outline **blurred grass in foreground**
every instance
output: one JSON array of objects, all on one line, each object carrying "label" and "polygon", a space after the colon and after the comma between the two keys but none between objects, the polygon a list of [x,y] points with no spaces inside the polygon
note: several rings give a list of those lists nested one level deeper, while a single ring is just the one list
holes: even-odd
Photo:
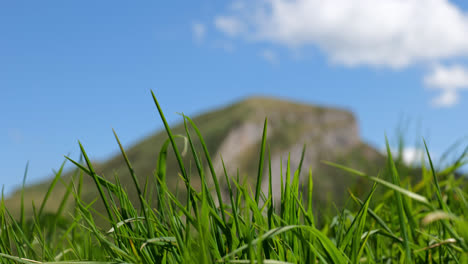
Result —
[{"label": "blurred grass in foreground", "polygon": [[[313,188],[313,175],[310,169],[305,190],[298,177],[305,168],[292,168],[288,165],[282,178],[281,193],[273,195],[271,185],[271,166],[263,168],[264,160],[271,164],[267,139],[267,123],[265,119],[262,143],[258,154],[259,164],[256,185],[251,187],[240,181],[238,175],[216,175],[204,139],[190,118],[183,115],[186,132],[183,136],[194,158],[194,168],[185,168],[174,138],[182,136],[173,134],[153,93],[154,100],[169,137],[161,149],[154,174],[155,185],[139,181],[116,134],[116,138],[133,180],[139,199],[139,205],[133,205],[117,177],[113,183],[97,175],[84,149],[80,144],[83,160],[78,162],[67,158],[80,169],[67,186],[67,192],[59,199],[61,205],[56,213],[44,213],[43,208],[51,198],[49,194],[59,181],[62,169],[58,173],[42,203],[33,207],[34,215],[30,218],[26,217],[23,209],[19,219],[15,219],[5,206],[3,196],[0,208],[0,263],[238,263],[468,263],[468,220],[468,189],[465,178],[455,176],[456,170],[466,163],[466,152],[452,165],[436,172],[426,145],[428,165],[421,168],[421,180],[414,185],[396,168],[387,142],[387,164],[378,175],[370,175],[334,163],[324,162],[331,166],[340,168],[357,177],[363,177],[374,184],[365,197],[359,198],[352,194],[348,207],[318,227],[316,223],[320,216],[314,215],[312,198]],[[168,150],[173,147],[180,169],[179,179],[185,183],[186,200],[180,201],[177,194],[170,192],[166,184],[166,161]],[[95,201],[86,204],[81,198],[83,177],[92,177],[107,211],[95,212],[92,206]],[[228,185],[228,199],[224,199],[217,180],[224,177]],[[104,218],[112,227],[104,231],[96,224],[95,217]],[[64,210],[67,199],[74,199],[75,207],[71,213]],[[200,177],[201,187],[195,189],[191,184],[191,177]],[[269,193],[263,193],[261,187],[263,181],[269,182]],[[198,140],[203,148],[195,149],[193,140]],[[208,164],[209,172],[205,171],[204,161]],[[189,127],[194,129],[195,135],[190,134]],[[262,178],[266,169],[268,178]]]}]

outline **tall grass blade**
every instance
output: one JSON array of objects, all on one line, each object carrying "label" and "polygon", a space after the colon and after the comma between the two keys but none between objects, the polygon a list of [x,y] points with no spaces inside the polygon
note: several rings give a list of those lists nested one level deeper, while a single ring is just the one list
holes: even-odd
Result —
[{"label": "tall grass blade", "polygon": [[154,233],[153,231],[153,227],[149,220],[148,214],[145,206],[144,197],[142,192],[137,178],[135,174],[134,170],[122,145],[114,129],[112,129],[113,133],[121,151],[121,153],[124,159],[127,166],[137,192],[140,203],[140,207],[145,219],[146,226],[148,230],[148,237],[152,237]]},{"label": "tall grass blade", "polygon": [[56,184],[60,178],[64,168],[65,164],[66,161],[64,161],[60,167],[59,171],[56,174],[45,195],[41,204],[38,214],[38,218],[42,217],[42,213],[47,202]]},{"label": "tall grass blade", "polygon": [[267,133],[267,128],[268,120],[265,118],[263,131],[261,147],[260,152],[260,156],[258,168],[257,178],[255,190],[255,201],[258,205],[260,196],[262,179],[263,173],[264,157],[266,145]]},{"label": "tall grass blade", "polygon": [[[395,192],[395,196],[397,208],[399,219],[400,228],[403,239],[403,243],[405,250],[406,263],[412,263],[412,253],[410,249],[410,243],[408,235],[407,228],[405,221],[406,217],[403,206],[403,203],[407,201],[401,198],[401,192]],[[386,137],[387,156],[388,154],[387,161],[388,165],[392,177],[393,183],[396,187],[400,185],[400,179],[392,157],[391,151],[389,145],[387,138]]]},{"label": "tall grass blade", "polygon": [[226,219],[224,205],[222,201],[222,196],[218,180],[208,149],[204,140],[198,128],[192,120],[188,117],[184,115],[184,118],[189,121],[189,122],[195,131],[199,139],[203,149],[212,177],[212,178],[214,184],[220,207],[220,209],[223,221],[224,222],[226,223]]},{"label": "tall grass blade", "polygon": [[20,220],[21,226],[24,230],[26,227],[24,212],[24,194],[26,181],[29,165],[29,160],[26,164],[25,170],[23,178],[21,193],[20,210]]},{"label": "tall grass blade", "polygon": [[100,181],[99,181],[96,173],[95,172],[90,160],[89,159],[87,154],[84,149],[84,148],[81,143],[82,142],[78,142],[81,151],[89,170],[90,175],[93,179],[98,190],[102,200],[110,221],[111,221],[111,224],[115,223],[114,217],[111,211],[111,208],[108,201],[106,196],[102,188]]}]

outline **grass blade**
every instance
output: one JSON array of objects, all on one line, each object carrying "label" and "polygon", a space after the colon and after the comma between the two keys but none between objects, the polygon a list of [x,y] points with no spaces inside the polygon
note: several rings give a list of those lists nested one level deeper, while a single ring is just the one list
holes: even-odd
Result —
[{"label": "grass blade", "polygon": [[21,193],[20,216],[20,220],[21,226],[24,230],[26,227],[26,226],[24,214],[24,193],[26,180],[29,166],[29,160],[26,164],[25,170],[23,178]]},{"label": "grass blade", "polygon": [[427,198],[418,194],[405,189],[399,186],[386,181],[377,177],[371,176],[357,170],[346,167],[332,162],[327,161],[323,161],[321,162],[330,166],[335,167],[359,176],[364,177],[372,181],[380,184],[388,188],[404,195],[425,205],[429,207],[431,207],[431,206]]},{"label": "grass blade", "polygon": [[266,145],[267,133],[267,128],[268,120],[265,118],[263,131],[261,147],[260,152],[260,156],[258,168],[257,178],[255,192],[255,201],[258,205],[260,196],[262,179],[263,173],[264,157]]},{"label": "grass blade", "polygon": [[[405,212],[403,206],[403,202],[407,202],[401,197],[401,192],[395,192],[395,197],[396,201],[401,233],[403,238],[403,243],[405,250],[406,263],[412,263],[412,254],[410,249],[410,245],[407,228],[405,221],[406,217]],[[388,165],[392,178],[394,186],[399,186],[400,182],[400,179],[392,157],[391,151],[389,145],[388,141],[386,138],[387,156],[388,154],[387,161]]]}]

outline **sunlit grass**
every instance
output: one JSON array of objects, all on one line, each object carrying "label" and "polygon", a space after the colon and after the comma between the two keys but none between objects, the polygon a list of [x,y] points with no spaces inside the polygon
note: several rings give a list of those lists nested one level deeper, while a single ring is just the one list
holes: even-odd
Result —
[{"label": "sunlit grass", "polygon": [[[19,219],[14,218],[5,206],[3,196],[0,208],[0,263],[451,263],[467,263],[468,215],[468,190],[466,179],[454,176],[455,170],[466,162],[465,153],[452,165],[436,171],[426,146],[429,167],[422,167],[420,181],[412,185],[405,175],[397,169],[388,146],[387,164],[377,176],[328,162],[327,164],[349,172],[350,177],[363,177],[374,184],[363,198],[351,194],[347,209],[342,209],[327,222],[316,225],[321,216],[314,214],[312,194],[323,190],[314,190],[312,170],[308,168],[308,179],[300,179],[302,166],[291,168],[289,162],[281,176],[281,193],[272,193],[272,170],[267,138],[267,120],[265,120],[262,141],[258,157],[258,173],[255,187],[247,185],[236,175],[217,175],[204,140],[195,123],[189,117],[184,116],[186,146],[192,154],[194,167],[186,168],[176,140],[181,135],[174,135],[166,121],[162,110],[153,94],[154,100],[168,136],[160,151],[153,175],[155,186],[149,186],[149,180],[140,183],[115,131],[115,137],[134,183],[139,204],[133,205],[125,188],[116,176],[112,181],[97,174],[83,146],[79,143],[83,160],[75,161],[68,158],[78,169],[71,182],[60,182],[63,167],[57,172],[44,199],[39,206],[33,206],[33,216],[25,216],[23,208]],[[81,196],[83,177],[92,177],[106,212],[95,212],[92,207],[96,200],[86,203]],[[178,195],[168,190],[166,177],[179,177],[184,184],[186,199],[180,201]],[[174,150],[179,166],[180,175],[166,175],[166,161],[170,147]],[[43,206],[52,199],[61,203],[56,213],[45,213]],[[56,184],[68,184],[64,197],[50,197]],[[110,228],[104,229],[96,223],[96,217],[105,218]],[[228,194],[222,194],[218,180],[226,180]],[[69,198],[75,201],[74,209],[68,212],[64,206]],[[192,177],[199,177],[201,185],[196,188],[191,184]],[[264,181],[268,181],[268,193],[263,192],[261,186]],[[201,144],[201,149],[195,149],[195,140]]]}]

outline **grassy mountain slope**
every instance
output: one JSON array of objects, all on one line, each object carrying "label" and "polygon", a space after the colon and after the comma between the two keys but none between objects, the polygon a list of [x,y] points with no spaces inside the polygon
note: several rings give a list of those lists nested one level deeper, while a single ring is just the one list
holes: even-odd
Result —
[{"label": "grassy mountain slope", "polygon": [[[239,175],[251,183],[255,181],[258,168],[258,161],[264,118],[268,117],[268,140],[272,163],[274,194],[280,190],[280,166],[285,171],[289,153],[291,158],[291,171],[295,170],[299,164],[302,148],[305,143],[306,148],[302,174],[307,174],[309,167],[313,170],[314,182],[314,200],[319,203],[332,200],[338,204],[342,204],[346,196],[346,188],[355,185],[358,189],[364,186],[359,180],[342,171],[322,165],[319,160],[327,160],[350,166],[376,175],[378,169],[383,167],[384,159],[380,153],[360,140],[356,120],[350,112],[344,110],[307,105],[270,98],[252,97],[218,110],[209,112],[193,118],[205,140],[219,178],[223,179],[221,157],[227,165],[228,175],[235,176],[239,170]],[[148,182],[148,195],[154,194],[152,188],[159,152],[167,137],[165,131],[160,131],[125,150],[142,187]],[[127,167],[121,155],[116,156],[107,161],[94,165],[98,174],[113,182],[116,176],[123,186],[128,186],[128,195],[136,206],[138,197]],[[37,211],[51,181],[49,180],[39,184],[27,187],[25,193],[26,215],[31,215],[33,211],[30,201],[33,201]],[[73,172],[67,172],[62,175],[50,197],[45,211],[54,212],[60,205],[56,197],[62,197],[66,190],[66,186],[72,178]],[[175,190],[183,184],[178,174],[178,168],[174,154],[169,147],[167,166],[169,188]],[[82,196],[84,200],[90,202],[96,199],[95,207],[97,211],[103,211],[98,196],[98,192],[91,177],[84,175],[83,180]],[[19,215],[20,207],[20,191],[7,198],[6,204],[13,215]],[[184,157],[186,167],[196,171],[191,153],[186,153]],[[184,125],[180,124],[172,127],[173,134],[185,134]],[[197,174],[191,173],[192,185],[199,186],[200,179]],[[184,140],[178,137],[177,143],[181,150],[184,145]],[[196,149],[202,151],[199,141],[195,139]],[[205,159],[203,162],[208,179],[209,172]],[[195,131],[190,128],[191,136],[196,139]],[[65,207],[71,206],[71,196]],[[220,179],[223,190],[226,183]],[[266,176],[268,166],[265,166],[264,172]],[[178,193],[183,198],[185,193]]]}]

